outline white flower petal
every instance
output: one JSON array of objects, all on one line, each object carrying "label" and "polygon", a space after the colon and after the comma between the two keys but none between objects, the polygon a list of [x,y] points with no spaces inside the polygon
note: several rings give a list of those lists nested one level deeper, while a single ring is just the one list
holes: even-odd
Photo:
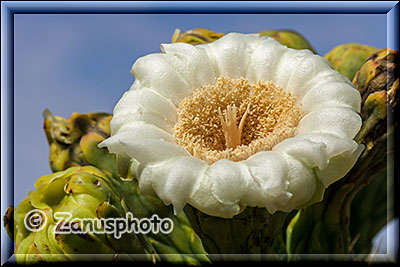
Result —
[{"label": "white flower petal", "polygon": [[[129,92],[125,94],[115,108],[111,126],[111,137],[102,142],[98,147],[107,147],[110,152],[129,158],[135,162],[132,168],[138,179],[141,192],[159,196],[166,205],[172,203],[176,214],[180,212],[187,202],[208,215],[230,218],[239,213],[248,205],[267,208],[270,213],[280,210],[286,212],[320,200],[325,187],[344,176],[354,164],[361,153],[362,147],[352,140],[362,126],[359,114],[361,98],[349,80],[334,70],[326,60],[308,50],[297,50],[286,48],[270,37],[231,33],[210,44],[194,46],[182,43],[161,45],[162,54],[149,55],[139,59],[133,64],[131,72],[135,75],[136,79]],[[243,161],[220,160],[210,166],[189,154],[185,148],[176,144],[171,131],[177,120],[177,107],[183,98],[190,95],[197,89],[206,84],[213,84],[219,75],[233,79],[243,77],[253,81],[272,81],[278,86],[293,94],[305,113],[297,128],[296,137],[287,139],[278,144],[270,151],[259,152]]]},{"label": "white flower petal", "polygon": [[134,121],[125,124],[120,128],[119,133],[113,136],[118,136],[119,140],[123,140],[142,139],[150,139],[148,138],[155,139],[164,140],[170,142],[175,142],[175,138],[169,133],[153,125],[146,122],[138,121]]},{"label": "white flower petal", "polygon": [[296,206],[296,209],[301,209],[318,202],[322,201],[323,199],[326,188],[325,187],[319,179],[315,179],[315,182],[316,186],[315,191],[312,197],[306,202],[300,205]]},{"label": "white flower petal", "polygon": [[121,143],[117,135],[115,135],[106,139],[100,143],[98,145],[99,148],[107,148],[110,153],[113,153],[119,155],[123,155],[121,156],[131,158],[128,155],[126,147]]},{"label": "white flower petal", "polygon": [[[323,68],[326,70],[322,70],[316,74],[316,76],[306,82],[305,86],[310,89],[316,86],[320,86],[327,83],[334,82],[342,82],[354,87],[354,84],[345,76],[341,74],[332,68],[331,69],[327,69]],[[302,96],[297,96],[301,101]]]},{"label": "white flower petal", "polygon": [[191,85],[197,89],[206,84],[214,84],[218,75],[204,48],[199,46],[195,46],[184,43],[174,43],[172,44],[161,44],[161,50],[166,53],[176,56],[181,61],[184,68],[177,70],[180,72],[186,77],[190,80]]},{"label": "white flower petal", "polygon": [[208,176],[203,176],[198,183],[200,184],[197,188],[191,195],[190,200],[187,202],[191,205],[195,207],[200,211],[207,214],[212,216],[216,216],[224,218],[231,218],[235,215],[241,212],[241,210],[238,204],[230,205],[225,205],[219,202],[211,192],[210,187],[212,182],[212,177]]},{"label": "white flower petal", "polygon": [[122,114],[114,115],[110,123],[111,133],[112,136],[118,133],[119,129],[124,125],[136,121],[140,121],[145,122],[161,129],[165,131],[170,133],[172,128],[174,127],[175,123],[168,120],[163,116],[154,113],[148,112],[143,112],[141,111],[137,113],[134,113],[131,112]]},{"label": "white flower petal", "polygon": [[314,142],[319,142],[325,144],[327,157],[329,159],[338,155],[345,153],[352,153],[358,148],[358,144],[354,140],[346,138],[342,138],[331,134],[325,133],[311,133],[307,134],[302,134],[295,137],[297,137],[305,139]]},{"label": "white flower petal", "polygon": [[203,177],[199,181],[191,195],[190,202],[201,210],[211,215],[216,215],[222,217],[229,218],[239,213],[241,209],[239,202],[247,191],[247,185],[250,179],[251,179],[246,166],[238,162],[233,162],[229,160],[219,160],[208,168]]},{"label": "white flower petal", "polygon": [[157,162],[176,157],[187,157],[191,155],[182,147],[174,143],[166,141],[161,139],[147,138],[137,138],[132,134],[121,134],[123,133],[112,136],[99,144],[99,147],[107,147],[110,153],[114,153],[129,157],[139,161],[140,164],[145,165],[150,163]]},{"label": "white flower petal", "polygon": [[260,40],[251,57],[251,63],[248,68],[246,76],[250,81],[260,81],[258,80],[271,81],[275,76],[276,66],[280,59],[283,54],[288,51],[286,47],[281,45],[279,42],[272,38],[265,38]]},{"label": "white flower petal", "polygon": [[313,173],[312,170],[299,161],[290,157],[292,156],[284,155],[289,168],[287,179],[288,179],[289,183],[287,191],[292,194],[291,198],[285,203],[277,203],[277,205],[281,211],[288,212],[300,206],[310,200],[313,196],[315,192],[316,188],[316,184],[315,180],[316,178]]},{"label": "white flower petal", "polygon": [[150,165],[144,168],[140,176],[139,187],[142,192],[149,192],[154,191],[158,196],[166,205],[173,204],[175,214],[179,214],[187,202],[193,190],[195,184],[204,174],[209,165],[199,159],[192,157],[184,157],[165,161],[154,165]]},{"label": "white flower petal", "polygon": [[[247,191],[247,184],[250,178],[248,171],[246,166],[239,162],[235,162],[228,160],[220,160],[210,166],[210,167],[205,174],[205,176],[211,176],[213,180],[211,191],[216,198],[222,203],[232,205],[238,203],[239,201]],[[232,187],[233,183],[237,186]]]},{"label": "white flower petal", "polygon": [[342,107],[329,107],[322,109],[312,111],[304,116],[300,121],[297,128],[298,134],[313,133],[319,132],[324,133],[330,133],[344,138],[348,138],[353,139],[360,129],[362,122],[361,117],[357,113],[350,109]]},{"label": "white flower petal", "polygon": [[288,48],[286,53],[283,53],[279,61],[278,65],[276,65],[276,71],[274,76],[272,80],[277,86],[286,90],[289,81],[293,73],[297,72],[297,66],[307,57],[313,55],[311,51],[307,49],[301,50],[297,50]]},{"label": "white flower petal", "polygon": [[[301,98],[310,88],[307,84],[314,79],[319,79],[318,74],[325,70],[331,70],[333,69],[328,61],[324,58],[318,55],[307,53],[308,55],[299,62],[296,66],[285,88],[285,90],[289,92],[293,95]],[[342,74],[337,73],[338,76]]]},{"label": "white flower petal", "polygon": [[153,139],[149,138],[150,139],[140,139],[122,140],[119,141],[126,147],[128,156],[137,160],[142,164],[147,164],[153,162],[157,162],[176,157],[187,157],[191,155],[182,147],[174,143],[169,142],[162,140]]},{"label": "white flower petal", "polygon": [[364,145],[358,145],[357,149],[353,153],[344,155],[339,155],[331,159],[329,164],[327,168],[323,170],[316,170],[316,175],[321,181],[325,187],[327,187],[334,182],[344,177],[347,173],[354,165],[364,149]]},{"label": "white flower petal", "polygon": [[118,134],[114,135],[100,143],[99,146],[100,148],[107,147],[110,153],[120,154],[126,157],[134,158],[140,161],[139,158],[144,158],[155,149],[151,146],[146,150],[147,154],[140,155],[136,155],[137,158],[133,157],[126,143],[133,144],[140,144],[135,146],[135,149],[141,149],[140,141],[148,142],[152,140],[160,142],[161,141],[166,143],[171,142],[171,144],[177,146],[173,142],[175,142],[173,136],[157,127],[153,125],[144,122],[136,121],[123,125]]},{"label": "white flower petal", "polygon": [[300,138],[301,137],[295,137],[286,139],[273,147],[272,151],[274,151],[287,154],[300,161],[312,168],[317,167],[320,169],[326,168],[328,164],[328,159],[326,151],[326,145],[321,142],[315,142]]},{"label": "white flower petal", "polygon": [[271,214],[275,212],[278,208],[275,203],[279,203],[282,205],[287,202],[291,195],[287,190],[288,186],[287,174],[289,169],[285,160],[277,153],[270,151],[262,151],[252,156],[243,162],[248,168],[252,178],[249,183],[248,187],[248,191],[243,200],[244,203],[251,206],[266,207]]},{"label": "white flower petal", "polygon": [[166,54],[150,54],[138,59],[132,66],[131,72],[135,77],[137,86],[147,87],[155,91],[171,101],[177,106],[183,98],[191,94],[193,87],[186,81],[191,77],[185,77],[177,70],[178,67],[171,63],[181,62],[174,55]]},{"label": "white flower petal", "polygon": [[210,58],[214,63],[220,75],[229,77],[233,79],[243,77],[245,76],[250,62],[250,58],[254,50],[260,39],[258,34],[251,34],[229,33],[222,38],[210,44],[202,45],[199,47],[205,48]]},{"label": "white flower petal", "polygon": [[115,117],[121,114],[132,113],[136,113],[151,112],[161,116],[167,120],[175,124],[177,120],[177,109],[173,103],[154,91],[148,88],[143,87],[139,87],[130,90],[124,94],[114,109]]},{"label": "white flower petal", "polygon": [[344,107],[353,109],[355,112],[359,112],[361,107],[361,96],[358,90],[344,82],[327,82],[327,83],[316,86],[310,89],[304,96],[301,101],[302,108],[305,113],[318,109],[325,107],[331,106]]}]

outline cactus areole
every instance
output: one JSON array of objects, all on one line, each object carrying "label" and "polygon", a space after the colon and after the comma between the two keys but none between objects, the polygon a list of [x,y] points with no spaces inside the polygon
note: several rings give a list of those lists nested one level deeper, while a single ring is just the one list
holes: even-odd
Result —
[{"label": "cactus areole", "polygon": [[135,82],[116,105],[111,123],[111,136],[99,145],[124,158],[129,158],[134,162],[131,166],[138,180],[141,192],[157,196],[167,205],[172,204],[177,214],[188,204],[209,215],[225,218],[230,218],[240,213],[248,206],[265,208],[272,214],[277,211],[287,212],[321,200],[326,187],[344,176],[354,164],[364,147],[353,140],[361,126],[360,108],[361,96],[348,79],[333,69],[328,61],[306,49],[297,50],[286,47],[272,38],[255,34],[230,33],[212,43],[194,46],[186,43],[161,44],[161,53],[147,55],[139,59],[133,64],[131,72],[135,77]]}]

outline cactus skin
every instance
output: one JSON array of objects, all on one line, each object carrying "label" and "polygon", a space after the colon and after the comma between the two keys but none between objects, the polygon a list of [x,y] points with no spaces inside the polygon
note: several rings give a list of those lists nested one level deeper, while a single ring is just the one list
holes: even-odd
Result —
[{"label": "cactus skin", "polygon": [[[39,261],[84,260],[89,259],[80,257],[82,253],[93,254],[93,259],[112,260],[131,260],[164,261],[194,265],[198,265],[202,262],[209,262],[201,241],[193,229],[185,213],[174,216],[172,207],[167,207],[157,198],[140,194],[136,180],[130,172],[129,163],[124,164],[121,169],[114,154],[110,154],[107,149],[101,149],[96,146],[110,135],[109,124],[112,115],[106,113],[74,114],[68,119],[53,115],[47,111],[45,115],[44,129],[50,145],[54,145],[62,151],[67,151],[67,159],[61,158],[58,165],[51,162],[54,173],[40,178],[35,184],[37,189],[29,193],[28,198],[21,202],[13,213],[13,207],[9,207],[3,218],[7,232],[16,234],[15,240],[18,250],[17,263],[30,263]],[[94,235],[89,236],[97,242],[95,246],[80,236],[71,234],[57,236],[58,243],[54,243],[54,238],[48,236],[36,238],[34,233],[29,234],[25,231],[22,219],[28,211],[38,207],[31,204],[32,196],[43,201],[48,200],[56,211],[70,211],[74,216],[82,210],[89,212],[83,214],[81,218],[103,217],[101,218],[113,217],[124,218],[127,212],[131,212],[135,218],[151,218],[155,213],[161,218],[170,218],[173,222],[173,231],[167,235],[160,233],[156,234],[151,232],[145,235],[124,234],[119,241],[110,236],[99,238]],[[99,185],[108,185],[108,190],[93,189],[94,183],[92,176],[101,181]],[[65,199],[71,198],[80,200],[81,207],[73,208],[74,202]],[[46,208],[46,213],[51,219],[52,209]],[[58,161],[57,154],[52,154],[50,148],[50,157]],[[58,206],[58,203],[72,203],[68,206]],[[33,246],[32,242],[37,239],[40,246]],[[69,176],[74,177],[74,182],[67,182]],[[54,222],[50,220],[49,225],[54,227]],[[53,244],[55,249],[48,250]],[[45,205],[39,201],[40,207]],[[51,190],[44,190],[51,187]]]},{"label": "cactus skin", "polygon": [[302,35],[295,31],[289,30],[267,30],[269,31],[264,31],[260,32],[261,37],[262,36],[269,36],[273,38],[282,44],[290,48],[297,49],[308,49],[312,51],[314,53],[316,53],[315,49],[311,46],[311,45]]},{"label": "cactus skin", "polygon": [[348,79],[353,80],[356,73],[364,63],[367,58],[379,49],[369,46],[356,43],[349,43],[336,46],[324,56],[332,65],[335,69],[347,77]]},{"label": "cactus skin", "polygon": [[[393,216],[393,192],[388,192],[387,188],[394,188],[394,182],[393,145],[394,139],[392,135],[397,128],[398,122],[393,119],[398,99],[397,93],[399,84],[399,71],[397,63],[399,59],[398,51],[389,49],[381,49],[369,57],[354,77],[353,82],[358,90],[365,96],[362,115],[364,122],[363,131],[360,131],[357,137],[367,145],[367,149],[372,150],[387,136],[388,154],[387,153],[388,162],[393,162],[387,166],[387,168],[382,170],[373,178],[371,182],[356,195],[351,208],[352,219],[350,225],[351,229],[352,239],[358,239],[354,246],[354,253],[369,253],[371,250],[371,240],[375,235]],[[380,123],[385,119],[388,123]],[[393,125],[388,129],[386,126]]]},{"label": "cactus skin", "polygon": [[[381,211],[382,206],[387,204],[377,202],[386,193],[367,186],[374,178],[379,180],[373,182],[381,187],[382,179],[386,179],[386,175],[375,175],[386,167],[387,162],[393,162],[393,133],[397,128],[397,122],[387,124],[396,112],[398,99],[398,82],[397,51],[386,49],[382,49],[371,55],[357,73],[354,79],[354,84],[361,94],[362,98],[361,114],[363,119],[362,128],[354,140],[365,145],[365,149],[355,165],[346,176],[328,188],[322,201],[299,211],[297,215],[292,219],[287,229],[287,250],[292,259],[300,258],[294,254],[313,253],[346,254],[358,251],[369,251],[372,238],[381,225],[387,218],[387,213]],[[358,197],[373,198],[373,205],[367,207],[374,213],[365,223],[361,217],[356,217],[354,221],[363,224],[350,226],[350,211],[359,208],[351,204],[354,198],[364,187],[366,191]],[[355,205],[365,205],[365,200],[358,199]],[[366,216],[361,213],[354,213],[355,216]],[[386,81],[387,85],[382,85],[380,81]]]},{"label": "cactus skin", "polygon": [[157,253],[158,260],[176,263],[183,263],[196,266],[208,261],[207,253],[203,247],[202,241],[194,230],[186,214],[183,212],[176,216],[174,215],[172,207],[168,206],[165,206],[161,200],[157,198],[140,194],[137,181],[130,173],[127,179],[132,185],[124,185],[118,188],[124,196],[125,202],[128,209],[131,210],[135,217],[140,218],[149,218],[153,215],[156,214],[163,218],[170,218],[173,222],[174,227],[172,233],[165,235],[161,233],[157,234],[150,233],[146,235],[148,241],[154,249],[153,254]]},{"label": "cactus skin", "polygon": [[351,214],[350,229],[351,239],[355,240],[352,252],[356,254],[366,254],[371,253],[372,246],[371,241],[374,237],[388,222],[393,216],[394,202],[391,196],[388,196],[387,188],[394,188],[394,166],[392,162],[386,169],[381,171],[374,177],[372,179],[370,183],[360,190],[354,198],[351,205]]},{"label": "cactus skin", "polygon": [[272,255],[281,248],[279,243],[274,243],[276,237],[278,237],[284,224],[287,213],[277,212],[271,216],[265,208],[248,207],[241,213],[230,219],[225,219],[208,215],[201,212],[187,204],[184,209],[195,230],[202,240],[206,251],[211,254],[211,260],[231,260],[235,259],[242,260],[278,260],[278,256]]}]

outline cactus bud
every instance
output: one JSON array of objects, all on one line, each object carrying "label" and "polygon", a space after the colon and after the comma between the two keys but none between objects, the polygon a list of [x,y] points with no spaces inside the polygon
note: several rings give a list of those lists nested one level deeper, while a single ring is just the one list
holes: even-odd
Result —
[{"label": "cactus bud", "polygon": [[71,117],[67,119],[59,116],[53,116],[51,112],[47,110],[43,114],[45,119],[44,124],[44,128],[48,142],[50,146],[50,151],[49,156],[50,166],[53,172],[64,170],[71,167],[90,165],[96,166],[104,171],[115,175],[117,172],[115,164],[115,156],[108,153],[107,150],[98,148],[97,144],[102,140],[110,135],[110,127],[109,125],[112,115],[105,113],[97,113],[81,114],[74,112]]},{"label": "cactus bud", "polygon": [[264,31],[260,32],[261,37],[262,36],[269,36],[273,38],[282,44],[285,45],[290,48],[297,49],[308,49],[312,51],[314,53],[316,53],[315,49],[311,46],[311,45],[302,35],[297,32],[290,30],[267,30],[269,31]]},{"label": "cactus bud", "polygon": [[217,33],[207,29],[203,28],[198,28],[190,30],[189,30],[183,33],[182,34],[180,29],[176,29],[172,37],[171,43],[181,42],[188,43],[194,45],[208,43],[210,43],[224,36],[224,33]]},{"label": "cactus bud", "polygon": [[351,80],[352,80],[357,71],[363,64],[368,57],[373,53],[377,51],[377,48],[370,46],[360,44],[356,43],[349,43],[337,46],[325,55],[325,58],[328,59],[334,68],[341,73]]}]

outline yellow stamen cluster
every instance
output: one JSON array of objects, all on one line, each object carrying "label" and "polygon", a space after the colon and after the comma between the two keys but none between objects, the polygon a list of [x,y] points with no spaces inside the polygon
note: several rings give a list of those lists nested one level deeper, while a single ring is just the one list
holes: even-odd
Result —
[{"label": "yellow stamen cluster", "polygon": [[260,151],[271,150],[273,146],[287,138],[294,136],[297,125],[302,116],[302,109],[296,105],[296,99],[289,93],[284,91],[273,83],[260,81],[250,84],[246,78],[234,79],[219,77],[214,85],[205,85],[196,91],[189,97],[183,99],[178,108],[178,121],[173,129],[173,134],[178,144],[184,147],[193,155],[211,164],[221,159],[228,159],[234,161],[241,161]]}]

